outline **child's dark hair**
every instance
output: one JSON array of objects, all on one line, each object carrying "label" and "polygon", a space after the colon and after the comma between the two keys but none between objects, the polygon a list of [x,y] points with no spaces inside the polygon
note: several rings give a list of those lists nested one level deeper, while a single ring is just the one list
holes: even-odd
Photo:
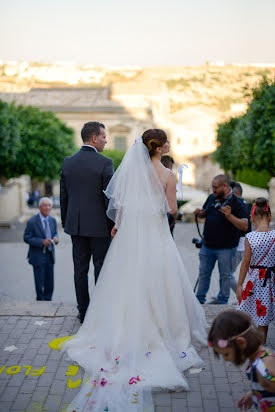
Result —
[{"label": "child's dark hair", "polygon": [[174,164],[174,160],[171,156],[167,155],[163,155],[161,158],[161,163],[167,168],[171,167],[172,168]]},{"label": "child's dark hair", "polygon": [[[228,345],[224,347],[232,347],[235,355],[234,363],[239,366],[242,362],[258,350],[259,346],[263,343],[263,336],[258,330],[252,322],[250,317],[245,313],[238,310],[228,310],[219,314],[214,320],[209,332],[208,337],[209,346],[213,346],[214,353],[217,358],[220,355],[215,351],[215,347],[221,347],[218,342],[221,341],[228,341]],[[242,350],[239,346],[235,338],[241,335],[246,340],[247,344],[246,348]]]},{"label": "child's dark hair", "polygon": [[253,204],[251,213],[252,219],[254,216],[267,217],[267,218],[271,215],[271,211],[270,208],[266,199],[262,197],[260,197],[256,199],[254,204]]}]

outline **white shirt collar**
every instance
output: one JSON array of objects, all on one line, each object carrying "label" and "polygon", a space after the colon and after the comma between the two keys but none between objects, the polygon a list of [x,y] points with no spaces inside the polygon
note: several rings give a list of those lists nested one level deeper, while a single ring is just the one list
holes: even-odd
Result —
[{"label": "white shirt collar", "polygon": [[48,215],[47,217],[43,216],[41,212],[39,210],[39,215],[42,222],[42,223],[46,220],[48,220]]},{"label": "white shirt collar", "polygon": [[82,147],[89,147],[93,148],[97,153],[98,151],[95,147],[91,145],[83,144]]}]

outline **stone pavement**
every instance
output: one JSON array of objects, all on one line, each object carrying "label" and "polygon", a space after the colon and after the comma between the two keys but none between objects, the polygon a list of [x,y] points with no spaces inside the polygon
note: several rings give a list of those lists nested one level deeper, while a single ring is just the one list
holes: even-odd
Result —
[{"label": "stone pavement", "polygon": [[[76,394],[79,388],[83,374],[81,368],[70,368],[72,362],[66,359],[66,355],[52,349],[47,344],[53,339],[74,334],[78,329],[80,325],[76,317],[77,312],[74,306],[49,302],[18,303],[2,302],[0,308],[0,412],[14,411],[41,412],[62,412]],[[231,412],[237,410],[236,405],[237,401],[250,386],[243,370],[221,360],[215,359],[211,349],[205,348],[199,352],[205,363],[205,369],[198,373],[186,373],[190,388],[190,392],[168,393],[154,393],[155,412]],[[204,305],[205,310],[209,324],[217,313],[226,307],[218,305]],[[269,334],[268,343],[271,347],[275,348],[275,328],[271,324]],[[10,351],[4,350],[7,347]]]}]

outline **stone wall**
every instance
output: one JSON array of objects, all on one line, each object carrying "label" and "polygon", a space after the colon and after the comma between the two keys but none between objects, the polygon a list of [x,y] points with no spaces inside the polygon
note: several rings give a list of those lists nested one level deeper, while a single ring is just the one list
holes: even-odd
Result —
[{"label": "stone wall", "polygon": [[30,189],[30,178],[27,176],[21,176],[20,178],[10,179],[7,183],[5,187],[3,187],[0,193],[0,224],[7,223],[25,214],[28,208],[26,202],[26,196]]}]

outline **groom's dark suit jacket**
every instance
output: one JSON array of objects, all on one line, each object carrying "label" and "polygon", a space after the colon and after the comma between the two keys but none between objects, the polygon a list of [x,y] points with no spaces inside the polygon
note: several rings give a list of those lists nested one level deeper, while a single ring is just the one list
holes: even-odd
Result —
[{"label": "groom's dark suit jacket", "polygon": [[73,236],[73,235],[92,237],[109,237],[112,225],[106,214],[107,204],[107,200],[103,192],[106,188],[113,174],[113,164],[112,160],[105,157],[98,153],[91,147],[83,146],[77,153],[72,156],[65,158],[61,172],[60,187],[60,200],[62,225],[65,232]]}]

